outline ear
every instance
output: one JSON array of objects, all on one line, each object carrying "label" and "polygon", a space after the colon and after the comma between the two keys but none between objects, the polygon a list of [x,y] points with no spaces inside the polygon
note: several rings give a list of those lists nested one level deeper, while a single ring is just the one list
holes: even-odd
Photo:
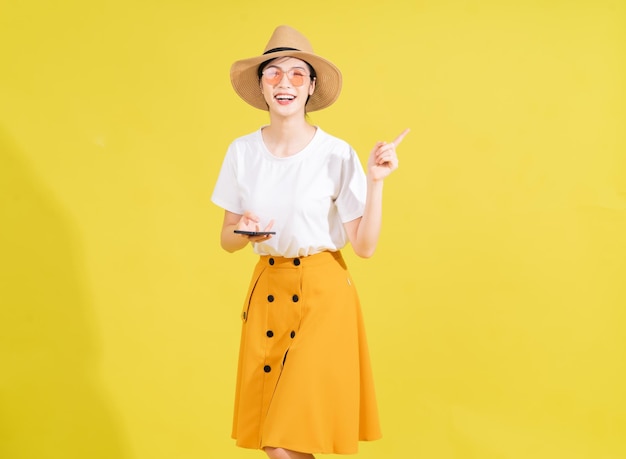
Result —
[{"label": "ear", "polygon": [[309,88],[309,96],[311,96],[314,92],[316,84],[316,78],[313,78],[311,82]]}]

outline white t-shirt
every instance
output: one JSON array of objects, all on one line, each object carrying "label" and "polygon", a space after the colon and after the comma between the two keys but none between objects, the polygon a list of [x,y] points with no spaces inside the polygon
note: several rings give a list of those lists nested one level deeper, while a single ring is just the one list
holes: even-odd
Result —
[{"label": "white t-shirt", "polygon": [[326,133],[318,127],[312,140],[303,150],[292,156],[281,158],[273,156],[265,146],[260,129],[252,133],[234,140],[228,148],[212,197],[212,202],[226,210],[238,214],[249,211],[259,216],[261,230],[273,219],[275,235],[267,241],[254,244],[254,250],[257,254],[289,257],[308,256],[325,250],[336,251],[344,247],[349,241],[342,225],[363,215],[367,187],[364,170],[354,149],[344,141]]}]

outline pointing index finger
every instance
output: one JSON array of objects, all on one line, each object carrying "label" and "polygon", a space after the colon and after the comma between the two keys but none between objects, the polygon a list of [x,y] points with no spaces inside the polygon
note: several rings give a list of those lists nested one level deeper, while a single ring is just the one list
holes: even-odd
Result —
[{"label": "pointing index finger", "polygon": [[393,143],[396,148],[401,142],[405,136],[409,133],[410,129],[408,128],[407,128],[399,135],[394,139],[392,143]]}]

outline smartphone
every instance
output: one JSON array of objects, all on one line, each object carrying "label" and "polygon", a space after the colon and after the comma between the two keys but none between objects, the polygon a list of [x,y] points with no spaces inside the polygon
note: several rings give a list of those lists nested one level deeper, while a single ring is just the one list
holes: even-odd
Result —
[{"label": "smartphone", "polygon": [[254,236],[273,235],[277,233],[274,231],[252,231],[238,230],[234,230],[234,233],[239,234],[250,236]]}]

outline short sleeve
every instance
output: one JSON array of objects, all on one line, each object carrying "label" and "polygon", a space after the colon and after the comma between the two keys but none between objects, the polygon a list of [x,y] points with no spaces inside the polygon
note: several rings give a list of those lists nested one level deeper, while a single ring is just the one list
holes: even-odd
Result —
[{"label": "short sleeve", "polygon": [[348,222],[362,216],[364,211],[367,188],[366,177],[363,168],[355,151],[350,146],[348,155],[342,162],[339,191],[335,201],[336,206],[342,223]]},{"label": "short sleeve", "polygon": [[237,151],[235,146],[231,144],[228,149],[223,162],[211,199],[214,204],[228,211],[238,214],[243,214],[244,211],[242,207],[241,196],[237,179]]}]

